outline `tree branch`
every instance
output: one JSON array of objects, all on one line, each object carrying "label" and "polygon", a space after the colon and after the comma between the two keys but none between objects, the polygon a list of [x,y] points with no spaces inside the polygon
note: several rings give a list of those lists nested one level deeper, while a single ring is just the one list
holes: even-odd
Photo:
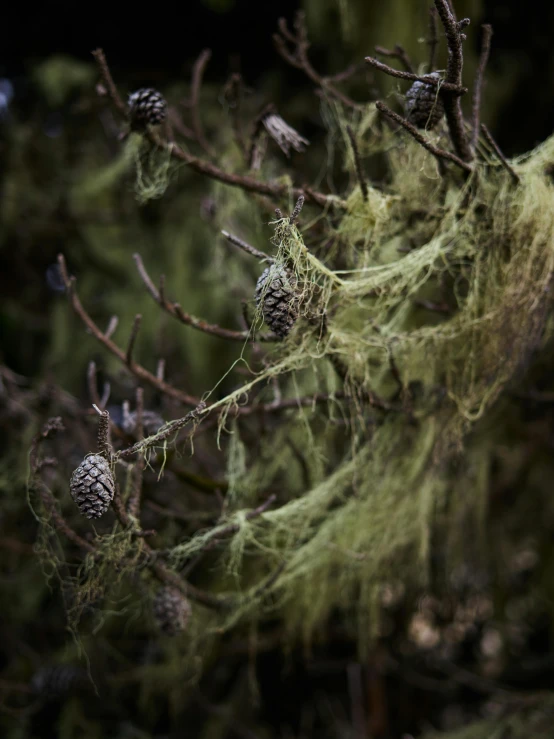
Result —
[{"label": "tree branch", "polygon": [[130,372],[144,382],[152,386],[162,393],[174,398],[185,405],[197,407],[201,400],[185,393],[165,382],[160,380],[153,374],[140,365],[133,361],[127,363],[126,353],[102,332],[84,308],[81,303],[76,291],[76,279],[68,275],[64,257],[60,253],[58,260],[61,275],[65,285],[69,302],[74,311],[79,317],[90,333],[127,367]]},{"label": "tree branch", "polygon": [[203,320],[184,312],[180,304],[167,301],[161,291],[156,288],[146,270],[139,254],[134,254],[133,257],[140,276],[148,292],[159,306],[167,313],[182,323],[205,333],[229,340],[244,342],[247,341],[260,341],[265,342],[276,341],[279,339],[273,334],[263,334],[253,335],[251,331],[237,331],[221,327],[216,324],[210,324]]},{"label": "tree branch", "polygon": [[473,151],[476,148],[480,129],[480,122],[481,100],[484,77],[484,73],[488,60],[492,35],[492,25],[486,24],[482,26],[483,33],[480,56],[475,78],[472,105],[472,131],[471,144]]},{"label": "tree branch", "polygon": [[[469,19],[464,19],[458,23],[452,13],[447,0],[434,0],[434,4],[446,35],[448,50],[448,57],[444,88],[447,83],[462,88],[463,57],[461,29],[469,24]],[[458,156],[464,161],[468,162],[472,160],[473,154],[468,142],[465,130],[461,106],[460,96],[443,96],[446,120],[448,125],[453,146]]]},{"label": "tree branch", "polygon": [[455,163],[466,172],[473,172],[472,166],[454,154],[439,148],[430,143],[416,128],[405,119],[393,111],[381,102],[377,102],[376,106],[380,112],[399,124],[421,145],[438,159],[440,160],[444,159]]}]

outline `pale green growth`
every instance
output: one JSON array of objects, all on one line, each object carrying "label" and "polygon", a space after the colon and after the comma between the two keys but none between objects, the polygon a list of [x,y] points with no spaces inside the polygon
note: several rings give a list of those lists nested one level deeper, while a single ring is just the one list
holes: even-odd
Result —
[{"label": "pale green growth", "polygon": [[136,178],[135,183],[135,193],[138,203],[143,205],[150,200],[161,198],[167,189],[172,173],[175,168],[172,162],[171,145],[162,149],[151,145],[148,140],[143,138],[141,147],[135,153]]},{"label": "pale green growth", "polygon": [[[300,315],[287,340],[268,347],[265,369],[210,406],[185,428],[191,434],[205,415],[218,414],[221,437],[230,429],[227,464],[228,504],[218,523],[177,544],[169,553],[169,565],[179,568],[208,547],[216,551],[218,565],[210,571],[210,589],[232,593],[238,607],[215,620],[208,633],[245,619],[257,623],[267,608],[283,617],[285,631],[309,641],[337,609],[358,636],[361,654],[379,632],[380,594],[389,582],[402,583],[411,593],[428,585],[432,535],[440,521],[444,561],[454,563],[467,543],[458,532],[460,520],[471,519],[479,533],[472,546],[483,546],[488,471],[495,444],[502,443],[502,422],[490,433],[500,396],[526,366],[533,351],[553,334],[547,318],[548,292],[554,269],[554,190],[544,168],[554,159],[554,137],[514,164],[522,181],[518,187],[490,156],[466,181],[454,168],[441,177],[435,159],[405,135],[377,131],[374,106],[366,106],[353,126],[362,156],[387,151],[391,177],[385,190],[370,187],[367,202],[353,179],[344,214],[324,232],[338,237],[333,255],[305,246],[301,227],[277,220],[268,255],[295,275]],[[247,454],[233,414],[260,385],[259,402],[327,395],[322,403],[283,410],[254,454]],[[138,564],[131,557],[138,544],[127,534],[105,536],[99,560],[83,568],[82,604],[101,596],[103,584]],[[253,292],[260,265],[227,250],[214,248],[214,263],[229,275],[229,283]],[[353,168],[340,110],[326,102],[328,117],[336,126],[328,154],[334,157],[344,154],[347,171]],[[172,446],[181,424],[172,422],[136,446],[136,451]],[[221,196],[220,207],[241,222],[252,218],[244,193]],[[279,500],[259,516],[248,518],[248,512],[275,491]],[[433,313],[417,302],[441,302],[448,295],[447,312]],[[341,270],[333,271],[330,258],[341,249]],[[401,390],[391,371],[392,358],[398,368]],[[456,469],[450,463],[456,455],[464,460]],[[260,245],[270,236],[260,226]],[[160,182],[169,175],[161,162]],[[247,361],[246,349],[238,361]],[[386,401],[383,410],[375,398]]]},{"label": "pale green growth", "polygon": [[[510,382],[552,330],[545,316],[554,263],[554,228],[553,189],[543,170],[554,155],[553,139],[516,164],[523,183],[516,187],[503,169],[479,167],[468,183],[439,177],[435,160],[411,141],[399,136],[389,151],[394,179],[387,192],[374,191],[366,204],[354,188],[338,230],[348,245],[362,244],[347,256],[352,267],[336,274],[304,247],[301,233],[284,219],[275,224],[276,259],[294,270],[301,293],[301,316],[290,338],[273,349],[272,360],[263,373],[213,406],[228,411],[256,384],[276,379],[285,398],[335,389],[324,357],[334,353],[346,367],[348,398],[313,409],[294,411],[245,470],[240,482],[233,471],[233,487],[242,491],[222,525],[237,523],[239,532],[218,542],[222,560],[245,594],[282,560],[286,567],[270,588],[273,597],[241,601],[240,616],[257,618],[264,603],[282,613],[288,631],[310,638],[336,608],[357,621],[361,650],[379,629],[379,591],[386,582],[402,580],[412,588],[425,587],[429,574],[430,538],[437,516],[451,510],[445,524],[455,533],[459,515],[471,514],[482,528],[491,447],[466,437],[478,420],[485,417]],[[384,416],[366,404],[365,391],[389,398],[396,388],[389,372],[392,351],[405,389],[414,383],[411,403],[415,426],[401,408]],[[243,501],[270,489],[281,491],[280,506],[248,521]],[[443,280],[452,282],[452,313],[439,317],[425,311],[414,301],[420,298],[437,300]],[[218,532],[217,528],[203,532],[174,550],[175,562],[194,555]],[[306,318],[313,310],[327,315],[327,334],[322,337]],[[446,462],[465,446],[463,469],[453,474]],[[310,461],[302,466],[293,448],[295,438]],[[447,535],[454,558],[461,541]],[[235,472],[236,451],[231,443],[230,465]],[[457,511],[452,499],[467,501]],[[336,423],[341,416],[350,420],[346,425]]]}]

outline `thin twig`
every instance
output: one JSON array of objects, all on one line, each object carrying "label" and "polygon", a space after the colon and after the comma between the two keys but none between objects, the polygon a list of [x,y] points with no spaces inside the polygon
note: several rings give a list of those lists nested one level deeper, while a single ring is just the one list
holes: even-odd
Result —
[{"label": "thin twig", "polygon": [[[462,84],[463,57],[461,29],[469,23],[469,19],[464,19],[458,23],[452,13],[447,0],[433,0],[445,32],[448,50],[448,55],[445,81],[442,85],[441,90],[448,83],[461,88]],[[467,139],[461,106],[460,96],[443,96],[445,114],[453,146],[460,159],[466,162],[472,161],[473,153]]]},{"label": "thin twig", "polygon": [[96,49],[92,54],[98,66],[109,96],[113,102],[116,109],[122,118],[127,121],[128,119],[128,111],[127,107],[120,96],[109,69],[103,49]]},{"label": "thin twig", "polygon": [[[160,582],[176,588],[190,599],[214,610],[220,610],[230,606],[231,602],[225,598],[205,592],[185,581],[176,573],[170,569],[157,558],[156,551],[142,537],[142,551],[147,558],[148,564],[152,572]],[[122,505],[119,494],[116,494],[112,503],[116,516],[123,527],[132,531],[135,527],[134,521]]]},{"label": "thin twig", "polygon": [[437,26],[437,13],[436,8],[432,7],[429,10],[429,37],[428,41],[429,47],[429,73],[431,73],[435,70],[436,64],[436,57],[438,41]]},{"label": "thin twig", "polygon": [[438,159],[444,159],[453,162],[463,169],[468,172],[472,172],[472,166],[454,154],[439,148],[430,143],[417,129],[405,119],[390,109],[383,103],[379,101],[376,106],[380,112],[399,124],[421,145]]},{"label": "thin twig", "polygon": [[98,406],[93,405],[94,410],[98,413],[100,417],[98,423],[97,438],[98,452],[110,463],[113,456],[113,449],[110,436],[110,413],[106,410],[101,410]]},{"label": "thin twig", "polygon": [[232,112],[231,118],[233,131],[237,144],[243,155],[246,155],[246,148],[242,124],[241,115],[242,90],[243,84],[241,75],[238,73],[233,73],[226,84],[223,93]]},{"label": "thin twig", "polygon": [[206,413],[208,409],[204,401],[200,401],[196,408],[191,411],[182,418],[171,421],[165,424],[154,434],[150,436],[145,440],[138,441],[130,447],[117,453],[117,457],[123,459],[129,458],[138,453],[142,453],[146,449],[155,445],[159,445],[167,439],[174,435],[184,427],[190,423],[199,421],[202,416]]},{"label": "thin twig", "polygon": [[56,529],[70,541],[86,551],[90,553],[94,553],[96,548],[76,533],[59,512],[54,497],[49,489],[42,480],[37,478],[33,481],[32,485],[39,494],[45,509],[48,513],[51,521]]},{"label": "thin twig", "polygon": [[352,148],[354,159],[356,172],[363,198],[366,203],[368,199],[368,187],[363,173],[359,151],[355,137],[352,128],[348,125],[346,128]]},{"label": "thin twig", "polygon": [[440,87],[440,92],[446,92],[453,93],[452,97],[459,97],[467,92],[467,88],[462,87],[461,84],[454,83],[429,75],[419,75],[412,73],[399,70],[389,66],[372,57],[365,57],[365,62],[390,76],[406,80],[415,81],[419,81],[434,87]]},{"label": "thin twig", "polygon": [[97,370],[95,361],[90,361],[88,366],[87,373],[87,378],[88,390],[90,398],[93,403],[99,407],[101,407],[101,402],[100,397],[98,393],[97,380]]},{"label": "thin twig", "polygon": [[[291,194],[296,198],[304,191],[308,196],[309,201],[323,208],[327,207],[346,208],[346,203],[336,196],[323,194],[308,188],[289,187],[288,183],[272,182],[263,182],[247,175],[239,175],[225,171],[211,162],[201,159],[190,154],[173,142],[169,145],[161,141],[154,131],[150,130],[145,132],[148,139],[154,146],[168,151],[172,157],[182,162],[199,174],[224,183],[230,186],[240,188],[247,192],[257,193],[275,198]],[[121,103],[125,109],[125,118],[127,118],[126,108],[123,104],[111,77],[104,53],[98,49],[94,56],[99,65],[102,75],[108,75],[112,85],[106,84],[110,98],[120,113],[119,105]]]},{"label": "thin twig", "polygon": [[164,311],[184,324],[192,327],[200,331],[226,339],[243,342],[248,341],[260,341],[265,342],[279,340],[274,334],[263,334],[253,335],[251,331],[237,331],[224,328],[216,324],[210,324],[203,320],[184,312],[180,304],[167,301],[155,286],[147,272],[140,255],[134,254],[133,256],[140,276],[147,290],[154,300]]},{"label": "thin twig", "polygon": [[137,314],[134,319],[133,324],[129,338],[128,344],[125,357],[126,364],[129,366],[133,363],[133,353],[141,323],[143,317],[139,314]]},{"label": "thin twig", "polygon": [[520,181],[520,177],[511,166],[495,141],[487,126],[482,122],[480,127],[486,140],[493,149],[498,158],[507,171],[509,172],[513,180],[517,185]]},{"label": "thin twig", "polygon": [[205,136],[201,122],[199,101],[202,82],[205,69],[211,57],[211,49],[205,49],[200,54],[193,67],[190,104],[193,130],[198,143],[203,150],[210,156],[215,155]]},{"label": "thin twig", "polygon": [[380,46],[375,46],[375,52],[381,56],[392,58],[397,58],[403,65],[406,71],[410,73],[414,73],[414,69],[410,59],[405,49],[400,44],[396,44],[393,50],[390,50]]},{"label": "thin twig", "polygon": [[482,26],[483,35],[482,39],[480,56],[475,78],[472,105],[472,130],[471,145],[474,151],[476,149],[480,128],[480,120],[482,89],[485,69],[488,61],[490,50],[491,39],[493,31],[491,25],[486,24]]},{"label": "thin twig", "polygon": [[65,429],[60,417],[49,419],[40,432],[35,435],[32,441],[29,456],[30,477],[29,482],[29,489],[38,493],[54,527],[68,539],[78,546],[89,552],[95,552],[95,547],[81,537],[72,529],[59,512],[54,498],[50,490],[40,477],[41,463],[39,456],[39,449],[43,442]]},{"label": "thin twig", "polygon": [[153,374],[140,365],[133,361],[127,365],[125,352],[110,339],[106,337],[84,308],[81,303],[76,290],[76,277],[69,277],[63,255],[58,255],[58,262],[67,293],[68,299],[72,308],[92,335],[126,366],[130,372],[144,382],[154,387],[159,391],[177,400],[185,405],[196,407],[201,400],[182,391],[163,381],[159,381]]},{"label": "thin twig", "polygon": [[[183,577],[187,577],[201,560],[203,555],[215,547],[221,539],[238,532],[241,528],[241,524],[229,524],[229,525],[214,529],[212,534],[204,541],[200,549],[196,550],[194,558],[189,562],[181,573]],[[248,521],[258,517],[266,511],[278,497],[273,493],[266,501],[256,508],[245,514],[244,519]]]},{"label": "thin twig", "polygon": [[[127,510],[130,516],[138,520],[140,515],[142,493],[143,477],[145,464],[144,457],[144,450],[139,450],[133,472],[132,488],[127,504]],[[136,391],[136,408],[135,412],[136,418],[136,426],[135,431],[136,437],[139,443],[143,440],[144,436],[143,422],[144,400],[143,388],[138,387]]]},{"label": "thin twig", "polygon": [[258,250],[257,249],[241,239],[226,231],[222,230],[221,232],[224,237],[230,242],[244,251],[262,261],[275,261],[265,253]]},{"label": "thin twig", "polygon": [[[308,40],[304,12],[298,11],[295,17],[295,33],[289,31],[285,18],[280,18],[278,22],[279,33],[274,34],[273,39],[278,53],[292,66],[303,71],[314,84],[348,107],[357,109],[359,105],[333,85],[329,78],[322,77],[313,67],[308,57],[308,51],[310,44]],[[290,51],[287,47],[287,41],[294,46],[294,51]]]}]

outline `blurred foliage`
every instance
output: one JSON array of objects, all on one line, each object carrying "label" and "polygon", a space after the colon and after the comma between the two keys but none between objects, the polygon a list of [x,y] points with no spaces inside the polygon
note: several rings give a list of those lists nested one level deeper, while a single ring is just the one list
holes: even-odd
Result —
[{"label": "blurred foliage", "polygon": [[[135,357],[152,372],[163,357],[169,379],[197,396],[214,387],[213,400],[237,390],[237,379],[225,374],[243,348],[183,327],[155,307],[134,268],[132,253],[139,252],[155,282],[164,273],[166,294],[188,312],[229,328],[241,329],[241,299],[251,302],[260,265],[221,241],[221,227],[266,250],[274,217],[261,201],[162,160],[144,161],[139,138],[118,142],[119,127],[105,100],[94,93],[94,65],[57,55],[33,67],[31,105],[12,105],[9,118],[0,121],[0,303],[1,580],[3,634],[0,730],[5,737],[179,737],[185,732],[193,737],[361,737],[356,718],[359,700],[366,706],[368,737],[550,737],[553,711],[552,598],[552,342],[534,345],[524,330],[533,308],[523,300],[515,317],[495,315],[493,338],[483,333],[490,373],[485,394],[498,390],[499,399],[473,429],[464,449],[424,479],[419,464],[438,438],[460,450],[466,428],[453,430],[443,415],[418,438],[392,420],[376,429],[378,461],[363,457],[372,475],[356,488],[366,509],[354,508],[322,544],[341,549],[321,558],[319,569],[310,569],[302,535],[325,528],[319,513],[296,519],[298,577],[286,602],[271,602],[268,615],[225,629],[206,609],[196,608],[189,631],[177,640],[158,636],[151,615],[152,583],[140,569],[119,569],[119,561],[131,551],[130,537],[109,520],[76,523],[81,534],[104,547],[103,570],[84,562],[43,519],[37,495],[27,496],[27,452],[33,436],[50,416],[62,414],[67,432],[51,445],[60,462],[60,476],[49,478],[64,517],[75,523],[75,509],[63,481],[95,443],[96,420],[88,411],[87,364],[95,359],[101,383],[111,382],[110,411],[117,424],[123,400],[134,402],[135,381],[94,342],[68,308],[55,258],[64,253],[82,300],[102,328],[117,314],[116,339],[123,347],[136,313],[143,315]],[[308,490],[328,491],[329,522],[338,511],[337,492],[350,495],[350,479],[330,475],[334,464],[345,457],[350,443],[341,414],[316,412],[309,417],[299,414],[283,427],[267,418],[265,446],[255,426],[240,428],[230,420],[219,442],[211,432],[195,440],[195,455],[185,443],[155,457],[145,479],[144,528],[156,528],[161,542],[183,541],[173,556],[187,560],[219,521],[242,524],[229,549],[210,552],[192,581],[222,589],[259,580],[251,546],[272,553],[294,531],[290,519],[275,541],[268,538],[264,520],[278,522],[279,511],[246,527],[243,508],[260,504],[259,491],[276,490],[280,503],[298,500],[308,510]],[[427,160],[415,147],[397,148],[390,138],[381,147],[391,152],[397,189],[371,188],[371,207],[363,211],[340,113],[279,67],[246,100],[252,118],[264,102],[275,98],[283,115],[313,142],[305,156],[287,160],[271,148],[262,175],[350,187],[349,213],[340,224],[327,220],[309,246],[325,258],[354,243],[356,255],[370,253],[373,240],[381,239],[380,266],[396,261],[397,248],[421,247],[434,237],[441,215],[421,220],[416,214],[438,198]],[[422,3],[320,2],[305,3],[316,58],[335,71],[371,52],[374,45],[404,44],[412,58],[425,61],[427,12]],[[398,358],[416,403],[436,402],[446,375],[470,360],[469,344],[458,338],[438,360],[431,341],[410,365],[411,345],[398,346]],[[497,215],[485,222],[478,204],[465,221],[462,255],[471,264],[480,259],[478,244],[502,241],[502,197],[509,203],[509,189],[492,176],[479,193]],[[202,93],[203,122],[225,168],[241,167],[221,86],[206,84]],[[549,231],[551,188],[542,175],[551,155],[547,147],[525,166],[535,188],[520,207],[517,239],[529,229]],[[346,329],[355,322],[367,333],[366,313],[357,313],[357,297],[343,292],[337,322],[356,381],[363,385],[367,353],[357,354]],[[529,298],[546,272],[546,250],[536,249],[532,267],[523,253],[506,279],[500,260],[482,260],[515,290],[520,282]],[[491,66],[483,118],[494,123],[518,83],[518,69]],[[352,96],[364,101],[379,88],[394,101],[406,86],[365,73],[351,81]],[[140,205],[137,198],[137,161],[162,182],[164,195]],[[336,389],[330,368],[314,379],[309,371],[297,372],[297,393]],[[400,275],[397,295],[433,302],[441,297],[438,278],[417,291]],[[145,404],[168,419],[182,415],[182,408],[147,388]],[[402,314],[410,328],[441,328],[443,319],[420,308]],[[457,2],[458,17],[471,16],[474,27],[484,19],[483,2]],[[497,282],[483,277],[474,299],[495,306]],[[168,101],[177,106],[189,88],[175,79],[163,88]],[[361,148],[370,175],[382,178],[383,156]],[[394,546],[400,523],[407,577],[400,577]],[[357,119],[357,135],[376,135],[370,113]],[[381,557],[370,563],[359,557],[369,537]],[[467,42],[467,78],[474,74],[477,48]],[[307,338],[293,359],[299,363],[316,350]],[[44,690],[47,668],[58,668],[56,689]],[[367,425],[361,438],[373,442],[372,417],[349,419]],[[358,594],[352,583],[362,576],[368,585]],[[380,377],[379,391],[390,391],[390,377]],[[385,489],[389,500],[379,509],[378,490]],[[167,465],[162,486],[157,481],[160,465]],[[285,626],[277,614],[280,605],[288,612]],[[422,179],[403,177],[407,170],[422,173]],[[132,442],[121,429],[116,441]]]}]

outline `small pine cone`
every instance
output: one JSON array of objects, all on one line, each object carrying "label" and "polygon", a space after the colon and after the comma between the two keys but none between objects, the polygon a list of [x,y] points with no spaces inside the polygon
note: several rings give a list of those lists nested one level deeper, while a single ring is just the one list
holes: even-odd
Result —
[{"label": "small pine cone", "polygon": [[[406,119],[418,128],[433,129],[438,123],[444,115],[444,108],[442,98],[437,92],[438,88],[428,84],[416,80],[406,93],[405,104]],[[440,74],[434,71],[430,76],[440,79]]]},{"label": "small pine cone", "polygon": [[189,602],[183,594],[175,588],[166,586],[159,589],[154,600],[154,616],[159,629],[166,634],[170,636],[174,636],[182,632],[186,629],[191,613],[191,607]]},{"label": "small pine cone", "polygon": [[31,683],[31,688],[33,692],[43,698],[52,700],[65,697],[85,685],[87,677],[86,671],[79,667],[68,665],[56,665],[58,666],[40,668],[33,676]]},{"label": "small pine cone", "polygon": [[114,496],[115,485],[112,473],[108,463],[103,456],[96,454],[89,454],[83,461],[80,466],[76,468],[72,475],[70,485],[71,496],[79,508],[81,514],[89,518],[100,518],[107,510]]},{"label": "small pine cone", "polygon": [[298,308],[297,281],[293,272],[273,263],[262,273],[257,282],[255,296],[257,308],[261,308],[264,319],[273,332],[281,338],[285,338],[290,332],[298,316]]},{"label": "small pine cone", "polygon": [[147,125],[157,125],[161,123],[166,119],[167,113],[167,104],[161,93],[152,88],[141,88],[130,95],[128,101],[130,118],[133,126],[138,129],[143,128]]}]

